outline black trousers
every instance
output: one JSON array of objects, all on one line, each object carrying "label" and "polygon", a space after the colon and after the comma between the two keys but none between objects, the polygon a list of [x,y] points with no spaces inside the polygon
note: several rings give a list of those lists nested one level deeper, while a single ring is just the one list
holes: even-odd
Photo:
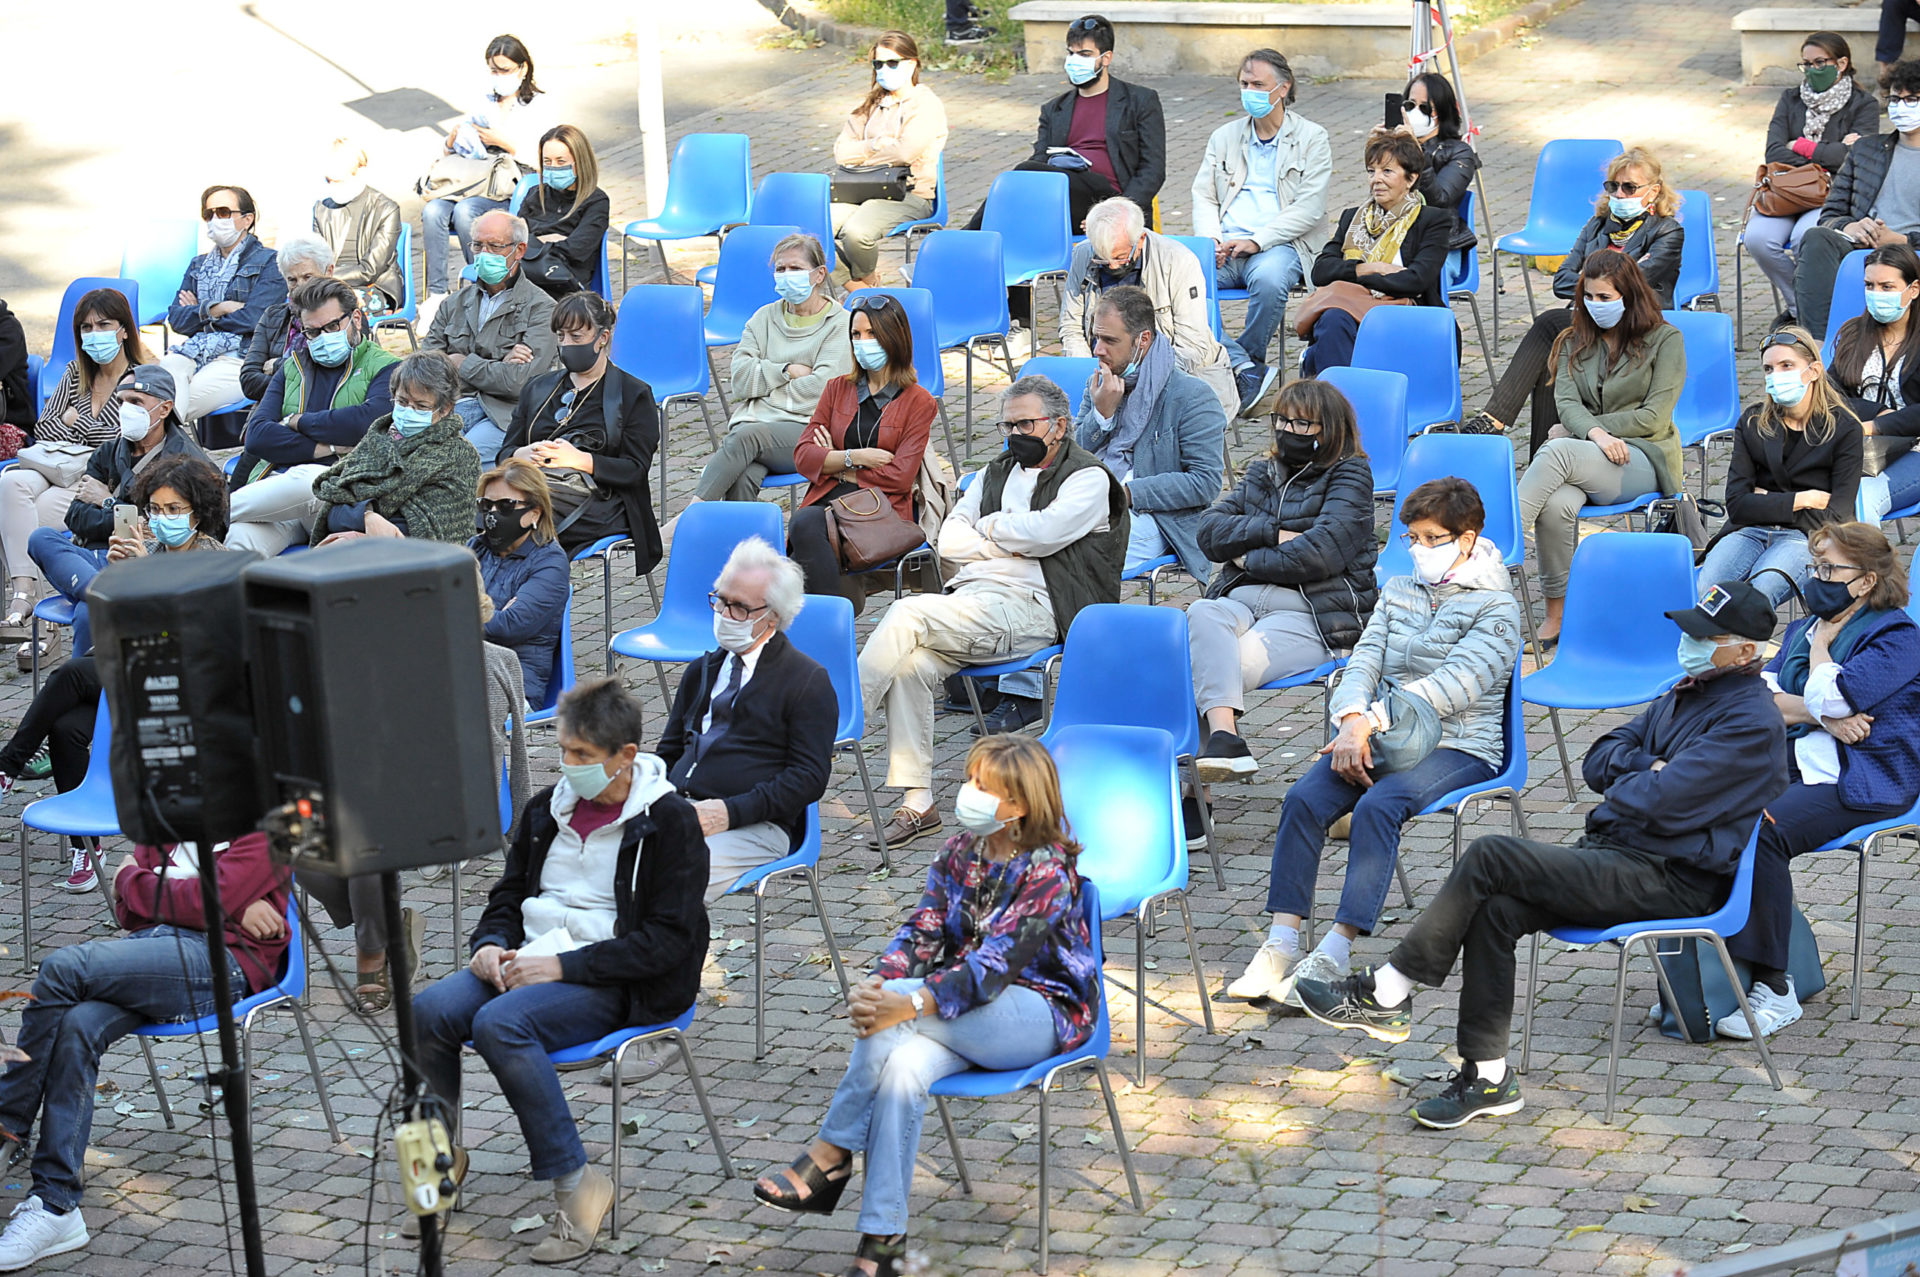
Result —
[{"label": "black trousers", "polygon": [[1463,961],[1456,1044],[1464,1059],[1483,1061],[1505,1058],[1510,1046],[1518,942],[1532,933],[1564,925],[1605,926],[1634,920],[1704,914],[1724,900],[1732,879],[1663,857],[1585,838],[1571,847],[1495,834],[1474,840],[1439,892],[1389,958],[1394,968],[1414,981],[1434,988],[1446,982],[1457,956]]},{"label": "black trousers", "polygon": [[1506,370],[1497,383],[1485,410],[1508,427],[1516,423],[1520,412],[1530,397],[1532,402],[1531,455],[1537,453],[1546,441],[1548,432],[1559,420],[1554,399],[1554,389],[1548,382],[1551,350],[1558,336],[1571,326],[1572,314],[1570,307],[1559,307],[1541,313],[1512,355]]},{"label": "black trousers", "polygon": [[0,750],[0,772],[17,778],[43,743],[48,746],[57,792],[66,793],[80,786],[85,776],[102,687],[93,657],[70,658],[46,679],[10,740]]},{"label": "black trousers", "polygon": [[857,617],[863,609],[866,596],[866,585],[863,577],[844,573],[827,534],[826,503],[822,502],[797,509],[790,519],[788,554],[803,569],[806,593],[828,595],[837,594],[849,600]]},{"label": "black trousers", "polygon": [[1796,782],[1768,806],[1757,845],[1752,909],[1746,928],[1728,940],[1729,953],[1767,974],[1786,970],[1794,900],[1790,861],[1866,823],[1902,814],[1910,804],[1900,803],[1868,809],[1852,808],[1841,801],[1838,784],[1809,785]]}]

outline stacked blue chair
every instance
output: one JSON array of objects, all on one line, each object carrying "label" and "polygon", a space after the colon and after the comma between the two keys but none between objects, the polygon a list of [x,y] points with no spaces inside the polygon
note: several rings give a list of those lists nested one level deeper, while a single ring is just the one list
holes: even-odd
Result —
[{"label": "stacked blue chair", "polygon": [[721,235],[730,227],[746,223],[751,215],[750,140],[746,134],[697,133],[684,136],[677,144],[669,168],[668,186],[660,216],[627,223],[621,230],[622,290],[627,288],[628,241],[652,242],[659,258],[663,282],[672,279],[663,242]]},{"label": "stacked blue chair", "polygon": [[[1617,139],[1560,139],[1546,142],[1537,159],[1526,223],[1521,230],[1497,238],[1491,260],[1497,282],[1493,294],[1494,330],[1499,333],[1499,254],[1504,252],[1525,257],[1554,257],[1570,253],[1586,223],[1592,218],[1608,162],[1625,149]],[[1530,314],[1537,315],[1530,270],[1523,260],[1521,274],[1527,292]]]},{"label": "stacked blue chair", "polygon": [[1701,495],[1707,494],[1707,443],[1714,438],[1731,438],[1742,411],[1739,393],[1734,324],[1724,313],[1699,311],[1665,311],[1661,317],[1681,331],[1687,375],[1674,410],[1674,421],[1683,449],[1696,449],[1700,455]]},{"label": "stacked blue chair", "polygon": [[1407,405],[1409,378],[1402,372],[1353,366],[1326,368],[1318,379],[1339,389],[1354,407],[1359,426],[1361,441],[1372,471],[1373,490],[1376,496],[1393,494],[1398,489],[1401,466],[1408,446]]},{"label": "stacked blue chair", "polygon": [[727,896],[751,891],[754,898],[755,1059],[765,1056],[765,990],[764,979],[765,957],[764,915],[766,891],[769,885],[782,877],[799,877],[807,884],[843,1001],[850,996],[850,986],[841,962],[831,924],[818,887],[818,865],[821,848],[819,809],[817,803],[809,805],[806,818],[807,832],[802,846],[787,856],[757,867],[741,875],[726,891]]},{"label": "stacked blue chair", "polygon": [[201,223],[191,218],[158,218],[134,222],[129,229],[129,237],[123,246],[120,277],[134,282],[148,300],[143,313],[136,310],[136,322],[143,327],[165,323],[168,306],[198,249]]},{"label": "stacked blue chair", "polygon": [[905,222],[888,232],[887,238],[902,237],[906,238],[906,261],[911,267],[915,250],[915,235],[925,235],[948,226],[949,210],[943,155],[936,161],[936,194],[934,208],[927,218]]},{"label": "stacked blue chair", "polygon": [[[120,836],[109,765],[112,730],[106,698],[102,696],[97,712],[86,774],[78,788],[29,803],[22,812],[18,838],[21,878],[22,968],[30,974],[35,966],[31,899],[33,876],[30,854],[29,830],[37,830],[63,837],[95,839]],[[97,849],[89,854],[95,874],[104,880],[105,874]],[[102,890],[109,914],[112,918],[111,891]]]},{"label": "stacked blue chair", "polygon": [[1002,238],[998,232],[984,231],[937,231],[928,236],[914,270],[914,287],[926,289],[932,296],[937,345],[940,350],[959,349],[965,354],[964,450],[966,459],[971,459],[974,345],[982,340],[1000,345],[1010,377],[1014,374],[1007,342],[1010,324],[1003,264]]},{"label": "stacked blue chair", "polygon": [[103,288],[113,288],[125,297],[133,314],[141,314],[139,286],[135,280],[115,277],[81,277],[71,282],[64,291],[53,331],[51,352],[42,366],[37,384],[38,401],[41,405],[54,394],[70,363],[77,353],[73,331],[74,314],[80,300],[86,293]]},{"label": "stacked blue chair", "polygon": [[1352,367],[1404,373],[1408,377],[1407,428],[1410,434],[1422,432],[1435,425],[1458,422],[1463,416],[1457,325],[1451,309],[1422,306],[1381,306],[1369,311],[1360,323],[1351,361]]},{"label": "stacked blue chair", "polygon": [[391,326],[400,326],[408,338],[410,350],[418,349],[418,339],[415,327],[418,316],[418,303],[415,275],[411,267],[413,230],[410,222],[402,219],[397,242],[396,254],[402,276],[403,292],[400,306],[395,310],[377,317],[373,324],[374,331]]},{"label": "stacked blue chair", "polygon": [[[1470,246],[1451,252],[1447,258],[1445,283],[1449,303],[1468,302],[1474,320],[1489,379],[1495,378],[1492,359],[1495,351],[1477,305],[1477,292],[1480,283],[1477,246]],[[1471,229],[1476,194],[1470,187],[1464,194],[1458,207],[1458,215],[1462,223]]]},{"label": "stacked blue chair", "polygon": [[884,866],[892,870],[878,799],[861,746],[865,735],[865,711],[857,663],[858,645],[852,603],[842,596],[807,595],[803,609],[787,630],[789,640],[801,651],[818,662],[827,670],[838,704],[840,714],[834,750],[852,753]]},{"label": "stacked blue chair", "polygon": [[925,287],[867,289],[848,297],[847,304],[859,297],[880,294],[894,297],[904,309],[911,332],[915,371],[919,383],[935,400],[945,439],[949,463],[958,467],[961,454],[956,450],[949,417],[944,402],[944,372],[939,341],[934,297]]},{"label": "stacked blue chair", "polygon": [[628,373],[649,383],[660,410],[659,469],[659,503],[662,520],[666,516],[669,441],[668,416],[672,404],[689,402],[698,404],[712,446],[717,448],[719,439],[706,399],[711,383],[706,353],[703,291],[695,285],[660,285],[628,290],[621,299],[610,360]]},{"label": "stacked blue chair", "polygon": [[755,224],[735,229],[722,244],[714,282],[714,293],[705,317],[703,330],[710,375],[720,397],[722,414],[731,415],[726,389],[728,378],[714,365],[714,348],[738,344],[745,326],[758,309],[778,299],[771,260],[775,243],[799,230],[797,226]]},{"label": "stacked blue chair", "polygon": [[1686,310],[1698,309],[1701,302],[1711,298],[1717,311],[1720,288],[1720,281],[1711,196],[1703,190],[1681,190],[1678,218],[1683,229],[1682,259],[1674,290],[1675,308]]},{"label": "stacked blue chair", "polygon": [[[1051,1137],[1049,1095],[1059,1074],[1071,1069],[1092,1068],[1098,1081],[1136,1212],[1145,1211],[1126,1137],[1104,1062],[1110,1048],[1110,1027],[1103,983],[1097,982],[1101,990],[1095,1025],[1088,1041],[1023,1070],[993,1071],[970,1069],[936,1080],[929,1090],[939,1112],[963,1193],[972,1194],[972,1187],[947,1101],[954,1098],[991,1099],[1034,1088],[1039,1101],[1039,1272],[1050,1271],[1049,1177]],[[1104,953],[1101,939],[1099,889],[1092,880],[1082,880],[1082,898],[1097,970],[1103,963]]]},{"label": "stacked blue chair", "polygon": [[1848,253],[1842,260],[1835,275],[1830,303],[1826,337],[1821,350],[1822,363],[1829,368],[1833,364],[1837,334],[1845,322],[1864,313],[1865,309],[1864,269],[1869,250],[1859,249]]},{"label": "stacked blue chair", "polygon": [[[815,173],[776,172],[763,177],[754,192],[748,226],[788,226],[790,233],[806,232],[821,241],[829,271],[836,265],[835,244],[831,226],[830,179],[827,174]],[[697,282],[711,286],[717,281],[718,263],[697,269],[695,276]]]}]

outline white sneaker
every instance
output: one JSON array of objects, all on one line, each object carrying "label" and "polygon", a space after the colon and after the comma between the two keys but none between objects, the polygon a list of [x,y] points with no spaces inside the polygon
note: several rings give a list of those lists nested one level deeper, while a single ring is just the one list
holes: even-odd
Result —
[{"label": "white sneaker", "polygon": [[[1773,992],[1767,985],[1757,982],[1748,993],[1748,1001],[1763,1036],[1769,1037],[1801,1018],[1802,1010],[1795,992],[1792,977],[1787,976],[1787,991],[1783,994]],[[1751,1040],[1752,1034],[1745,1016],[1737,1009],[1715,1023],[1715,1032],[1720,1036],[1742,1040]]]},{"label": "white sneaker", "polygon": [[1290,953],[1270,939],[1256,953],[1243,975],[1227,987],[1226,995],[1229,999],[1247,1001],[1263,999],[1282,1000],[1291,987],[1289,975],[1301,958],[1297,951]]},{"label": "white sneaker", "polygon": [[1316,948],[1295,967],[1280,998],[1301,1006],[1296,990],[1299,982],[1303,980],[1312,980],[1327,984],[1351,974],[1349,969],[1336,961],[1331,955],[1323,950]]},{"label": "white sneaker", "polygon": [[13,1209],[10,1220],[0,1238],[0,1272],[11,1272],[30,1266],[45,1258],[77,1249],[87,1244],[90,1238],[79,1208],[60,1216],[47,1210],[38,1195],[30,1195]]}]

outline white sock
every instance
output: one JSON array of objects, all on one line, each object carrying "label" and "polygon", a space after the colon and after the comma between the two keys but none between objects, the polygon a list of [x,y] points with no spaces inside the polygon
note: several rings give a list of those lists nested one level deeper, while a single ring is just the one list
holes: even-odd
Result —
[{"label": "white sock", "polygon": [[1495,1085],[1502,1083],[1507,1073],[1507,1062],[1505,1057],[1490,1061],[1472,1061],[1477,1077],[1482,1081]]},{"label": "white sock", "polygon": [[1374,997],[1377,1003],[1384,1007],[1396,1006],[1407,1000],[1411,993],[1412,982],[1389,963],[1374,969],[1373,976],[1375,987]]},{"label": "white sock", "polygon": [[1329,955],[1343,969],[1347,968],[1351,957],[1351,939],[1338,931],[1331,928],[1316,946],[1319,950]]},{"label": "white sock", "polygon": [[564,1208],[571,1195],[580,1185],[584,1176],[585,1166],[556,1178],[553,1182],[554,1191],[557,1202]]},{"label": "white sock", "polygon": [[925,812],[931,809],[934,804],[932,790],[925,788],[907,790],[901,801],[901,805],[914,812]]},{"label": "white sock", "polygon": [[1270,926],[1266,943],[1278,945],[1283,952],[1290,956],[1297,956],[1300,950],[1299,928],[1275,921]]}]

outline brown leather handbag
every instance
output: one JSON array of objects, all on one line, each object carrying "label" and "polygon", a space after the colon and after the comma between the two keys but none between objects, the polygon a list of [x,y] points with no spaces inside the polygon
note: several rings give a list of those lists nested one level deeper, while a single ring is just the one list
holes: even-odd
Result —
[{"label": "brown leather handbag", "polygon": [[1411,299],[1378,297],[1364,285],[1342,280],[1316,288],[1294,314],[1294,334],[1303,339],[1311,339],[1315,323],[1320,315],[1329,309],[1341,309],[1352,315],[1356,321],[1363,319],[1366,313],[1379,305],[1412,305]]},{"label": "brown leather handbag", "polygon": [[1767,217],[1793,217],[1824,206],[1830,184],[1830,176],[1822,167],[1811,162],[1798,165],[1770,161],[1757,169],[1749,201],[1750,210]]},{"label": "brown leather handbag", "polygon": [[924,543],[924,533],[917,523],[900,518],[886,494],[872,488],[862,487],[827,503],[826,524],[828,538],[843,569],[851,573],[863,572],[892,561]]}]

